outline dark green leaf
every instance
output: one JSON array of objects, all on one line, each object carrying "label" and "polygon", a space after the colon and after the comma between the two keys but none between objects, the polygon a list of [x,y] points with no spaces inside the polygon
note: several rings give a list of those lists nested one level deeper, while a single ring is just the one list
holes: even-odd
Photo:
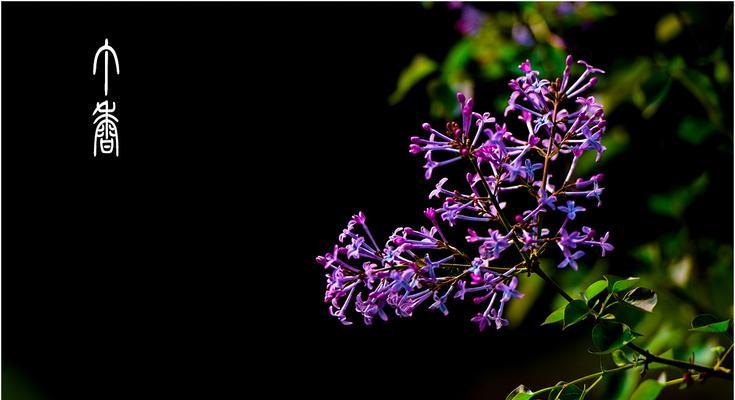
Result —
[{"label": "dark green leaf", "polygon": [[600,354],[609,353],[620,348],[635,338],[635,336],[627,325],[616,321],[606,320],[600,320],[592,330],[592,341],[599,351]]},{"label": "dark green leaf", "polygon": [[608,290],[612,293],[617,293],[622,292],[629,289],[634,286],[638,282],[640,278],[634,277],[623,278],[610,275],[604,276],[608,283]]},{"label": "dark green leaf", "polygon": [[709,314],[701,314],[694,317],[691,323],[691,328],[696,328],[715,323],[721,321],[716,316]]},{"label": "dark green leaf", "polygon": [[702,143],[710,136],[716,132],[716,127],[708,120],[689,115],[685,115],[682,119],[677,131],[678,136],[682,139],[692,144],[698,145]]},{"label": "dark green leaf", "polygon": [[719,109],[719,99],[713,83],[707,75],[692,68],[685,68],[681,70],[675,71],[674,76],[680,80],[681,82],[691,93],[705,108],[710,113],[718,113]]},{"label": "dark green leaf", "polygon": [[596,296],[603,292],[608,286],[607,281],[603,280],[598,280],[587,287],[585,291],[585,296],[588,301],[592,300]]},{"label": "dark green leaf", "polygon": [[649,119],[654,116],[663,103],[666,101],[673,81],[667,71],[656,71],[642,87],[646,99],[644,103],[646,105],[642,110],[641,114],[645,119]]},{"label": "dark green leaf", "polygon": [[584,319],[587,315],[589,311],[586,304],[584,300],[574,300],[566,305],[564,311],[564,324],[563,322],[564,328],[571,326]]},{"label": "dark green leaf", "polygon": [[564,311],[566,306],[564,306],[549,314],[545,320],[541,325],[546,325],[551,324],[565,320],[564,319]]},{"label": "dark green leaf", "polygon": [[506,400],[530,400],[533,396],[533,392],[528,389],[523,385],[520,385],[510,393],[506,398]]},{"label": "dark green leaf", "polygon": [[703,314],[695,317],[691,323],[692,327],[690,331],[702,332],[711,333],[725,333],[728,331],[730,320],[719,321],[716,317],[708,314]]},{"label": "dark green leaf", "polygon": [[652,290],[642,287],[638,287],[624,294],[622,301],[628,304],[644,311],[651,312],[657,303],[657,297],[656,293]]},{"label": "dark green leaf", "polygon": [[658,381],[649,379],[642,382],[634,392],[629,400],[653,400],[657,398],[665,386]]},{"label": "dark green leaf", "polygon": [[[554,389],[549,393],[548,399],[553,400],[577,400],[583,395],[583,390],[574,384]],[[556,384],[556,386],[560,386],[566,384],[563,381]]]},{"label": "dark green leaf", "polygon": [[665,194],[655,194],[650,196],[648,200],[649,207],[652,211],[662,215],[676,218],[681,217],[689,206],[695,199],[700,194],[705,190],[709,182],[707,173],[701,175],[689,185],[677,188],[670,192]]}]

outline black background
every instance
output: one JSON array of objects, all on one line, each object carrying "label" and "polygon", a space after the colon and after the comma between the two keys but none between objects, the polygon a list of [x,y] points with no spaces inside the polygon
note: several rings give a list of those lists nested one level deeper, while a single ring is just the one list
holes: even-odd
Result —
[{"label": "black background", "polygon": [[[519,383],[554,384],[547,379],[584,374],[597,368],[597,359],[561,353],[559,349],[578,346],[582,355],[588,346],[584,334],[563,337],[555,330],[535,327],[546,310],[536,311],[520,329],[480,335],[467,320],[474,310],[457,305],[447,319],[424,313],[411,320],[344,328],[328,316],[323,301],[323,271],[312,259],[329,248],[352,212],[366,211],[372,230],[383,237],[396,226],[420,223],[428,185],[423,181],[419,161],[407,153],[408,139],[428,117],[428,100],[417,90],[401,106],[389,107],[386,100],[400,71],[418,51],[439,59],[458,36],[442,5],[427,11],[418,4],[387,5],[127,4],[2,4],[3,195],[3,365],[28,381],[46,398],[167,398],[199,392],[203,397],[281,398],[290,392],[302,397],[500,398]],[[598,222],[618,231],[617,248],[651,233],[636,228],[646,205],[630,196],[647,183],[628,180],[629,172],[654,166],[663,155],[649,155],[642,146],[619,161],[619,176],[609,176],[610,197]],[[111,78],[110,95],[118,103],[120,158],[93,159],[92,109],[103,97],[103,79],[91,75],[92,57],[107,37],[119,55],[121,76]],[[645,53],[647,43],[630,32],[600,23],[595,35],[573,45],[602,66],[621,53]],[[729,187],[714,205],[725,221],[732,221],[732,170],[726,165],[715,169],[714,179]],[[655,6],[621,9],[632,21],[649,21],[664,12]],[[531,364],[538,353],[557,360],[553,375]],[[703,218],[698,227],[732,235],[732,228]],[[478,110],[491,109],[490,101],[478,97]],[[681,174],[669,179],[691,182]]]}]

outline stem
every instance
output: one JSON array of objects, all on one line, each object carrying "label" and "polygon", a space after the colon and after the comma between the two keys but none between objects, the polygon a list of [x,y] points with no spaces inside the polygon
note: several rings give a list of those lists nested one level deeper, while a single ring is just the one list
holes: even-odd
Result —
[{"label": "stem", "polygon": [[722,363],[730,353],[733,349],[733,344],[731,344],[727,350],[718,360],[714,367],[714,369],[718,369]]},{"label": "stem", "polygon": [[588,393],[601,381],[603,377],[601,376],[600,376],[588,387],[584,390],[583,396],[582,399]]},{"label": "stem", "polygon": [[666,386],[672,386],[678,384],[684,383],[686,381],[684,377],[680,378],[665,382],[663,385]]},{"label": "stem", "polygon": [[550,387],[545,388],[538,391],[533,392],[533,396],[534,396],[560,388],[564,388],[564,387],[582,382],[596,378],[602,378],[603,375],[608,374],[614,373],[632,368],[639,366],[636,362],[611,369],[598,372],[576,379],[570,382],[566,383],[562,385],[557,385]]},{"label": "stem", "polygon": [[646,357],[646,362],[654,362],[671,366],[685,370],[693,370],[705,373],[710,376],[715,376],[723,379],[732,380],[733,378],[732,374],[725,373],[725,372],[701,365],[663,358],[651,354],[648,350],[642,348],[631,342],[626,345],[629,348]]},{"label": "stem", "polygon": [[490,188],[485,178],[474,159],[468,158],[473,167],[475,171],[479,176],[481,182],[485,190],[488,194],[488,197],[492,203],[501,222],[506,231],[509,232],[511,226],[510,224],[501,211],[499,203],[496,197]]},{"label": "stem", "polygon": [[537,266],[531,271],[535,273],[545,281],[554,287],[557,292],[564,297],[567,301],[571,303],[574,299],[568,294],[552,279],[539,267],[541,266]]},{"label": "stem", "polygon": [[[549,130],[549,140],[545,157],[541,183],[539,192],[539,196],[543,196],[546,195],[546,184],[548,177],[548,167],[550,156],[551,151],[555,136],[556,118],[557,110],[558,106],[558,102],[554,101],[554,107],[552,117],[552,126]],[[539,214],[537,217],[537,230],[536,239],[538,240],[541,234],[543,217]]]},{"label": "stem", "polygon": [[544,162],[544,166],[541,183],[540,190],[542,194],[546,189],[546,183],[548,171],[548,162],[550,158],[551,149],[554,139],[554,129],[556,125],[556,117],[558,104],[559,103],[555,102],[552,117],[552,126],[549,130],[550,135]]}]

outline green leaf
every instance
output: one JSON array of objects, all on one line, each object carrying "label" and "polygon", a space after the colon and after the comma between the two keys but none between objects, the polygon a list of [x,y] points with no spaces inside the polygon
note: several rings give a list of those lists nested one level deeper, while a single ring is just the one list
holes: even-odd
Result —
[{"label": "green leaf", "polygon": [[721,84],[730,82],[732,76],[729,64],[723,60],[716,60],[715,63],[714,75],[717,82]]},{"label": "green leaf", "polygon": [[510,393],[506,398],[506,400],[530,400],[533,396],[533,392],[528,389],[523,385],[520,385]]},{"label": "green leaf", "polygon": [[[548,400],[578,400],[582,395],[584,391],[577,386],[572,384],[566,386],[554,389],[549,393]],[[566,385],[566,383],[562,381],[557,383],[556,386]]]},{"label": "green leaf", "polygon": [[564,320],[563,327],[564,329],[579,322],[584,319],[587,315],[589,311],[587,307],[586,302],[582,300],[574,300],[565,306],[564,313]]},{"label": "green leaf", "polygon": [[442,66],[442,75],[444,80],[451,85],[456,83],[461,80],[465,72],[466,65],[470,62],[472,55],[472,43],[466,38],[457,42],[449,51]]},{"label": "green leaf", "polygon": [[707,75],[692,68],[686,68],[672,72],[700,103],[704,106],[708,113],[715,113],[719,111],[719,98],[715,89],[715,87],[711,80]]},{"label": "green leaf", "polygon": [[616,321],[606,320],[600,320],[595,326],[592,331],[592,342],[599,350],[598,354],[604,354],[609,353],[620,348],[635,338],[635,336],[627,325]]},{"label": "green leaf", "polygon": [[566,305],[561,307],[549,314],[545,320],[541,325],[547,325],[562,321],[564,320],[564,312]]},{"label": "green leaf", "polygon": [[655,194],[650,196],[648,200],[649,209],[661,215],[677,218],[681,217],[689,206],[695,199],[700,194],[705,190],[709,182],[708,176],[705,172],[689,185],[677,188],[666,194]]},{"label": "green leaf", "polygon": [[664,43],[669,41],[678,35],[682,30],[682,25],[679,19],[676,14],[672,13],[667,15],[666,15],[659,20],[656,25],[656,40],[660,43]]},{"label": "green leaf", "polygon": [[399,77],[396,89],[389,97],[389,103],[393,105],[399,102],[404,98],[408,91],[424,78],[433,72],[438,68],[437,64],[426,56],[422,54],[417,54],[408,67],[403,70]]},{"label": "green leaf", "polygon": [[587,287],[585,291],[585,298],[589,301],[599,294],[603,292],[608,286],[607,281],[603,280],[598,280]]},{"label": "green leaf", "polygon": [[699,315],[694,318],[691,324],[692,328],[689,330],[692,331],[710,333],[726,333],[728,330],[730,324],[730,320],[719,321],[714,315],[704,314],[703,315]]},{"label": "green leaf", "polygon": [[701,144],[710,136],[715,133],[717,128],[708,120],[690,115],[686,115],[682,119],[678,128],[677,133],[680,138],[692,144],[697,145]]},{"label": "green leaf", "polygon": [[673,81],[668,71],[662,70],[658,70],[651,75],[651,77],[642,86],[642,90],[644,94],[645,98],[642,104],[646,104],[642,109],[641,115],[646,119],[652,118],[664,103],[668,97]]},{"label": "green leaf", "polygon": [[642,382],[634,392],[629,400],[653,400],[657,398],[665,386],[659,382],[655,380],[648,379]]},{"label": "green leaf", "polygon": [[634,277],[622,278],[610,275],[606,275],[605,278],[608,283],[608,290],[612,293],[617,293],[625,291],[629,289],[634,286],[638,282],[640,278]]},{"label": "green leaf", "polygon": [[623,351],[618,349],[612,352],[612,357],[613,361],[616,365],[617,366],[621,366],[625,365],[629,363],[629,361],[626,355]]},{"label": "green leaf", "polygon": [[657,295],[653,290],[641,287],[637,287],[625,294],[622,299],[623,302],[637,308],[651,313],[657,302]]}]

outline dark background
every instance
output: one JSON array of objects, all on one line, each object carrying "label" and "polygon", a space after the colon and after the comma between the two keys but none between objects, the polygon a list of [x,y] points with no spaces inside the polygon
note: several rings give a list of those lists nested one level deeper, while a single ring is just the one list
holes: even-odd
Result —
[{"label": "dark background", "polygon": [[[365,5],[125,4],[2,4],[3,188],[3,384],[22,386],[35,398],[166,398],[197,393],[206,398],[243,396],[259,398],[302,397],[501,398],[520,382],[551,385],[557,376],[582,376],[598,367],[597,357],[572,356],[560,350],[577,347],[581,354],[589,347],[584,329],[563,337],[556,329],[536,327],[547,310],[534,311],[518,329],[481,334],[467,321],[474,309],[457,304],[447,319],[423,312],[411,320],[345,328],[329,317],[323,301],[323,271],[312,259],[328,249],[351,214],[363,209],[375,234],[385,236],[397,226],[419,224],[429,184],[423,181],[420,161],[407,153],[408,139],[427,117],[428,101],[417,91],[397,107],[386,104],[399,73],[417,51],[439,58],[458,36],[443,7],[424,10],[419,4]],[[644,140],[645,130],[674,128],[641,125],[630,151],[609,165],[607,201],[596,222],[616,233],[618,249],[672,227],[650,215],[636,193],[697,177],[683,165],[661,164],[671,159],[706,158],[716,192],[692,216],[693,227],[732,239],[732,160],[704,150],[665,147]],[[664,5],[619,6],[618,24],[602,22],[570,46],[599,66],[622,54],[647,53],[651,46],[635,29],[662,14]],[[102,99],[103,78],[91,76],[92,57],[107,37],[119,55],[121,76],[111,78],[110,95],[118,103],[120,159],[93,159],[92,109]],[[712,9],[712,18],[727,19],[731,4]],[[625,270],[628,255],[619,251],[610,261]],[[691,101],[682,97],[675,107],[687,108]],[[708,44],[692,40],[690,51]],[[492,108],[479,97],[477,109]]]}]

